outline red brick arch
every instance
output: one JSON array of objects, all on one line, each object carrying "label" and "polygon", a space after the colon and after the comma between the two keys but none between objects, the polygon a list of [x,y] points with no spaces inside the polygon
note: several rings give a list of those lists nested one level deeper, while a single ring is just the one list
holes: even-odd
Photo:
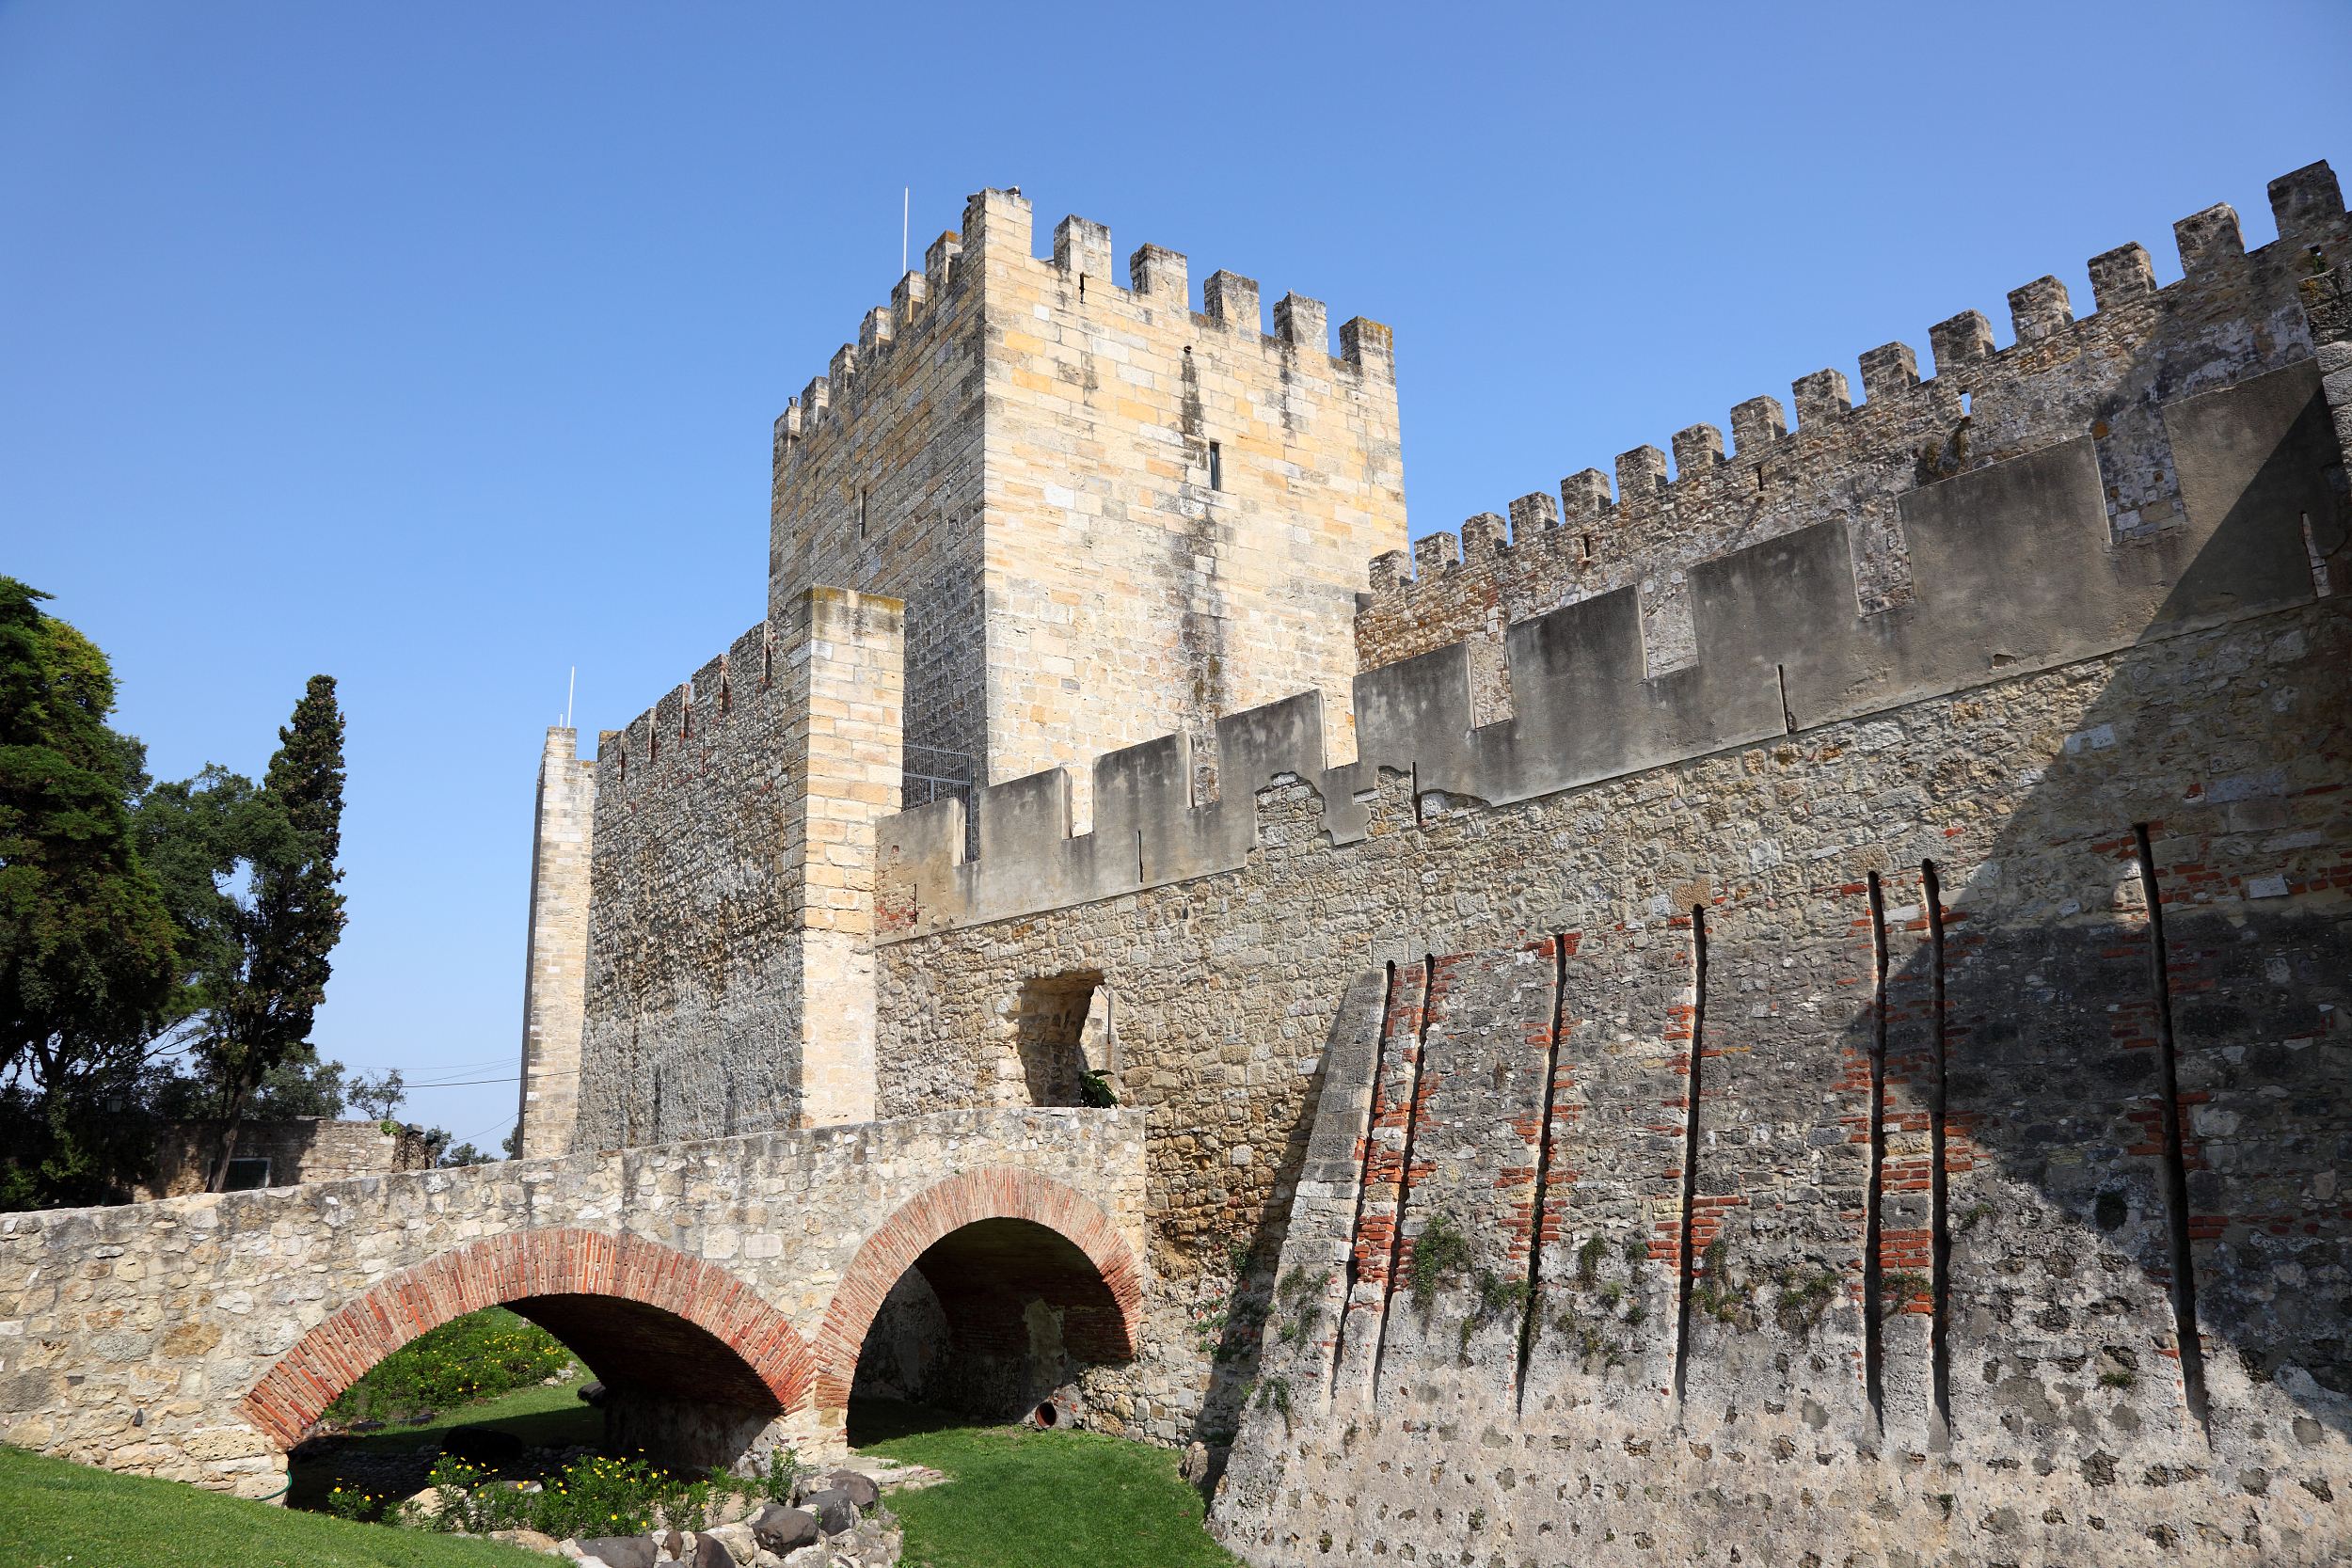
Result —
[{"label": "red brick arch", "polygon": [[858,1249],[836,1290],[817,1338],[817,1403],[821,1410],[845,1409],[864,1339],[886,1295],[908,1268],[932,1245],[965,1227],[991,1220],[1024,1220],[1047,1228],[1074,1245],[1093,1267],[1116,1306],[1116,1324],[1109,1325],[1112,1348],[1121,1359],[1135,1354],[1141,1305],[1141,1275],[1134,1254],[1106,1213],[1078,1190],[1034,1172],[1006,1167],[988,1167],[943,1180],[906,1203]]},{"label": "red brick arch", "polygon": [[340,1394],[384,1356],[441,1323],[487,1307],[515,1304],[570,1340],[564,1325],[619,1316],[618,1328],[634,1337],[691,1324],[675,1335],[707,1353],[713,1338],[731,1354],[719,1381],[741,1402],[772,1400],[783,1412],[802,1408],[810,1390],[812,1363],[806,1343],[787,1321],[723,1268],[641,1238],[574,1228],[524,1230],[468,1244],[388,1278],[313,1328],[274,1366],[240,1404],[244,1417],[283,1447],[291,1447]]}]

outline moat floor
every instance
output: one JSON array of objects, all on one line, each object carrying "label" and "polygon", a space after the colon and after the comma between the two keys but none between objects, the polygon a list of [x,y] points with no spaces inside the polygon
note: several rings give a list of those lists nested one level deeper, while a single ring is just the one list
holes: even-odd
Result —
[{"label": "moat floor", "polygon": [[1205,1533],[1201,1496],[1178,1477],[1176,1453],[1095,1433],[960,1424],[968,1419],[918,1406],[861,1401],[850,1411],[850,1437],[859,1451],[944,1471],[951,1480],[930,1488],[895,1494],[888,1500],[906,1524],[905,1568],[1030,1568],[1048,1563],[1082,1568],[1231,1568],[1235,1560]]},{"label": "moat floor", "polygon": [[[579,1401],[577,1384],[533,1387],[443,1411],[429,1420],[340,1437],[291,1464],[288,1507],[319,1510],[334,1486],[397,1499],[410,1496],[424,1486],[449,1429],[460,1425],[489,1427],[514,1434],[533,1451],[596,1448],[603,1435],[603,1414]],[[542,1468],[561,1468],[551,1454],[542,1465],[519,1464],[510,1472],[516,1480],[535,1477]]]}]

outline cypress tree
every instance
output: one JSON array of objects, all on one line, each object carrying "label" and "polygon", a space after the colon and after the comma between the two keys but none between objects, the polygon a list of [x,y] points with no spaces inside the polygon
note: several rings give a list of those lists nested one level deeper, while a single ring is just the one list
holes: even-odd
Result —
[{"label": "cypress tree", "polygon": [[213,1029],[200,1050],[222,1112],[222,1128],[210,1186],[222,1189],[234,1150],[236,1126],[255,1087],[274,1068],[314,1057],[308,1037],[331,972],[330,955],[345,923],[338,861],[344,777],[343,725],[331,676],[314,674],[280,736],[259,795],[264,814],[249,851],[251,898],[236,923],[244,950],[243,973],[214,997]]}]

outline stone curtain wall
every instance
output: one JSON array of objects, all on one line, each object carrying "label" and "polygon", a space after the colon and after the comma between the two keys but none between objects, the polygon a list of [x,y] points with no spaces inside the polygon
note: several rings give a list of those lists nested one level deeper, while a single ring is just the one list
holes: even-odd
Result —
[{"label": "stone curtain wall", "polygon": [[[909,939],[883,948],[884,1106],[969,1093],[1025,976],[1094,966],[1122,999],[1120,1094],[1150,1117],[1151,1227],[1158,1275],[1139,1366],[1098,1376],[1096,1405],[1149,1435],[1182,1435],[1240,1379],[1285,1380],[1293,1415],[1255,1402],[1218,1517],[1253,1561],[1372,1556],[1478,1529],[1479,1552],[1609,1561],[1715,1538],[1840,1554],[1926,1542],[1963,1561],[2086,1554],[2158,1530],[2254,1561],[2308,1560],[2346,1484],[2345,1212],[2330,1164],[2346,1129],[2347,861],[2344,600],[2333,598],[1581,789],[1492,809],[1413,801],[1405,778],[1385,776],[1361,841],[1333,846],[1312,790],[1294,782],[1261,796],[1261,843],[1246,868],[1023,920]],[[1329,1296],[1306,1336],[1328,1357],[1356,1234],[1359,1303],[1406,1281],[1429,1213],[1450,1211],[1470,1255],[1424,1322],[1398,1296],[1381,1318],[1350,1317],[1341,1386],[1363,1390],[1387,1324],[1383,1394],[1323,1411],[1321,1381],[1286,1360],[1290,1307],[1238,1361],[1214,1361],[1199,1337],[1201,1305],[1229,1288],[1229,1246],[1273,1247],[1319,1203],[1346,1211],[1340,1245],[1281,1254]],[[1398,996],[1353,1007],[1388,1020],[1380,1133],[1367,1156],[1306,1116],[1314,1091],[1375,1093],[1333,1019],[1365,965],[1394,964]],[[2174,1071],[2210,1443],[2190,1410],[2167,1280],[2175,1258],[2162,1081]],[[1542,1329],[1521,1379],[1507,1299],[1461,1340],[1482,1267],[1506,1291],[1526,1279],[1534,1189],[1546,1193]],[[1375,1244],[1402,1166],[1425,1184],[1390,1257]],[[2165,921],[2161,982],[2134,826],[2144,821]],[[1306,1157],[1309,1133],[1363,1160],[1343,1193]],[[1941,1145],[1941,1248],[1919,1185]],[[1879,1264],[1865,1270],[1876,1167]],[[1872,1132],[1873,1058],[1885,1111]],[[1882,1330],[1864,1327],[1870,1275]]]},{"label": "stone curtain wall", "polygon": [[[968,203],[961,234],[946,234],[780,420],[776,449],[771,607],[816,580],[901,595],[908,608],[908,804],[957,792],[942,780],[1004,781],[1175,728],[1204,734],[1216,716],[1311,687],[1332,690],[1334,737],[1345,736],[1344,684],[1357,666],[1348,626],[1370,557],[1406,539],[1392,353],[1385,326],[1349,321],[1334,358],[1323,305],[1289,295],[1274,306],[1275,335],[1263,335],[1257,284],[1222,271],[1203,283],[1204,313],[1193,312],[1184,257],[1149,245],[1114,278],[1108,230],[1077,217],[1057,225],[1051,260],[1035,257],[1030,204],[1015,191],[984,191]],[[1083,780],[1073,800],[1082,818],[1090,807]]]},{"label": "stone curtain wall", "polygon": [[[0,1215],[0,1440],[80,1462],[264,1496],[282,1484],[287,1436],[377,1356],[437,1322],[494,1301],[516,1302],[579,1348],[602,1377],[691,1400],[725,1397],[753,1376],[787,1407],[764,1430],[808,1451],[838,1447],[843,1412],[816,1386],[846,1387],[858,1343],[840,1283],[869,1278],[941,1220],[1006,1215],[1067,1229],[1103,1266],[1116,1300],[1132,1303],[1140,1262],[1142,1180],[1139,1118],[1116,1111],[954,1112],[889,1123],[787,1132],[115,1207]],[[244,1402],[281,1366],[258,1406]],[[779,1345],[778,1322],[798,1343]]]},{"label": "stone curtain wall", "polygon": [[595,763],[577,757],[577,731],[560,726],[548,729],[538,777],[527,958],[516,1152],[529,1158],[567,1150],[577,1117],[587,967],[592,825],[595,806]]},{"label": "stone curtain wall", "polygon": [[[1931,329],[1934,375],[1922,382],[1912,348],[1892,342],[1860,356],[1865,404],[1851,406],[1846,374],[1824,369],[1794,384],[1795,430],[1777,398],[1756,398],[1733,409],[1731,451],[1715,425],[1694,425],[1673,436],[1673,478],[1665,452],[1645,446],[1615,459],[1615,486],[1597,468],[1510,503],[1508,520],[1489,513],[1414,542],[1410,576],[1403,551],[1378,560],[1355,629],[1365,670],[1456,643],[1470,645],[1480,721],[1508,717],[1514,706],[1502,648],[1506,626],[1613,590],[1637,592],[1645,670],[1653,676],[1694,662],[1691,567],[1745,546],[1827,521],[1844,526],[1866,612],[1908,602],[1914,565],[1899,501],[1918,486],[2083,436],[2090,438],[2102,479],[2107,521],[2117,539],[2144,538],[2182,525],[2197,477],[2178,463],[2164,404],[2310,357],[2312,346],[2296,294],[2319,258],[2340,263],[2352,241],[2340,189],[2328,165],[2314,164],[2271,183],[2279,240],[2247,253],[2232,209],[2218,205],[2174,226],[2184,277],[2157,290],[2146,250],[2127,245],[2090,261],[2097,313],[2074,320],[2064,285],[2045,277],[2009,294],[2013,344],[1994,351],[1992,325],[1972,309]],[[2340,553],[2344,535],[2317,518],[2325,549]]]},{"label": "stone curtain wall", "polygon": [[755,627],[623,733],[606,732],[597,755],[583,1086],[574,1147],[602,1148],[774,1126],[862,1119],[873,1116],[871,928],[874,824],[898,801],[901,611],[896,601],[819,587],[803,594],[787,623]]}]

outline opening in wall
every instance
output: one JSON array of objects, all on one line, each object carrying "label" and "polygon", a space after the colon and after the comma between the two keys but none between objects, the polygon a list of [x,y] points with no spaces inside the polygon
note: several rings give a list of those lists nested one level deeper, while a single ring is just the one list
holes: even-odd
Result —
[{"label": "opening in wall", "polygon": [[1212,489],[1221,491],[1224,487],[1222,479],[1221,444],[1212,440],[1208,445],[1208,460],[1209,484]]},{"label": "opening in wall", "polygon": [[1116,1102],[1110,1080],[1117,1068],[1110,994],[1101,989],[1101,972],[1087,971],[1030,979],[1022,985],[1014,1018],[1014,1053],[1028,1103],[1040,1106],[1104,1105]]}]

